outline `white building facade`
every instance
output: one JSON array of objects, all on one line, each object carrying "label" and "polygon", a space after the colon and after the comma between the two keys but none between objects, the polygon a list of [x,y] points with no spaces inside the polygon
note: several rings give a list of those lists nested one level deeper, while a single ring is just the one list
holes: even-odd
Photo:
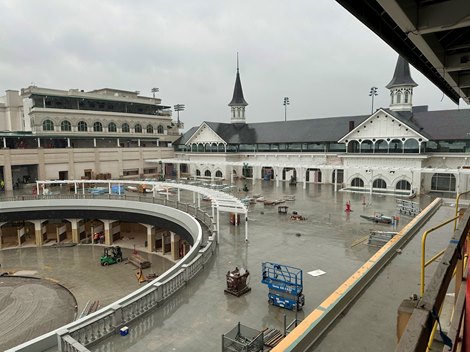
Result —
[{"label": "white building facade", "polygon": [[[231,108],[231,123],[206,122],[189,130],[176,143],[176,158],[153,160],[169,165],[185,176],[198,177],[213,180],[220,179],[231,180],[236,177],[258,180],[295,182],[304,186],[309,183],[334,184],[336,189],[360,192],[404,195],[432,191],[452,194],[470,189],[470,110],[427,111],[427,107],[412,107],[413,90],[417,85],[411,78],[408,63],[399,57],[392,80],[387,86],[390,91],[390,108],[380,108],[370,115],[327,118],[281,122],[247,123],[244,116],[246,103],[243,97],[238,68]],[[233,119],[233,104],[243,106],[243,120]]]}]

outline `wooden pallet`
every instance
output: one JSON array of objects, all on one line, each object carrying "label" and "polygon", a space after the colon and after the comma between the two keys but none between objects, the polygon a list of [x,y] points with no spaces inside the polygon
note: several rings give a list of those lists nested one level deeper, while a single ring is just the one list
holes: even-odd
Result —
[{"label": "wooden pallet", "polygon": [[138,254],[133,254],[129,257],[128,261],[132,264],[139,268],[143,269],[148,268],[151,266],[151,263]]}]

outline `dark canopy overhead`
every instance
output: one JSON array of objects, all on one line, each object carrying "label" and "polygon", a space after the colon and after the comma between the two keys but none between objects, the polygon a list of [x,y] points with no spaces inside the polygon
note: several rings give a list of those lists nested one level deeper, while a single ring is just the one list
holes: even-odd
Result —
[{"label": "dark canopy overhead", "polygon": [[407,61],[420,71],[457,104],[461,97],[465,102],[470,103],[470,0],[336,0],[346,9],[387,43]]}]

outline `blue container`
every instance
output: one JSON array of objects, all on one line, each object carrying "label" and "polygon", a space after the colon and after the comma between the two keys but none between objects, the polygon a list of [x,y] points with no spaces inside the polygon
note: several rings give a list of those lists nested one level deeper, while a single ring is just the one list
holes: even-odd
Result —
[{"label": "blue container", "polygon": [[119,331],[121,336],[125,336],[128,335],[129,331],[129,328],[126,326],[122,327]]}]

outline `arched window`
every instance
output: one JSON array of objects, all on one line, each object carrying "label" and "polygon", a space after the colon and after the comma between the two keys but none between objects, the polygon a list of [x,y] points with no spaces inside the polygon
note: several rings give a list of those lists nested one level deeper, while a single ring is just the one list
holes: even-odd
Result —
[{"label": "arched window", "polygon": [[351,181],[351,186],[354,187],[359,187],[363,188],[364,186],[364,182],[361,178],[357,177],[355,178]]},{"label": "arched window", "polygon": [[130,131],[130,129],[129,124],[125,123],[123,125],[122,123],[121,130],[124,133],[129,133]]},{"label": "arched window", "polygon": [[382,179],[377,179],[373,181],[373,188],[380,188],[384,189],[388,187],[387,186],[386,182]]},{"label": "arched window", "polygon": [[42,126],[43,131],[54,131],[54,125],[52,121],[48,119],[46,120],[44,120]]},{"label": "arched window", "polygon": [[455,192],[456,182],[455,176],[453,174],[445,173],[436,173],[432,175],[431,186],[431,190],[434,191]]},{"label": "arched window", "polygon": [[88,128],[87,123],[84,121],[79,121],[77,127],[79,132],[86,132]]},{"label": "arched window", "polygon": [[103,130],[102,123],[100,122],[95,122],[93,125],[93,131],[96,132],[102,132]]},{"label": "arched window", "polygon": [[196,176],[201,176],[201,173],[199,169],[196,169]]},{"label": "arched window", "polygon": [[134,132],[137,133],[142,133],[142,126],[140,124],[136,124],[134,127]]},{"label": "arched window", "polygon": [[361,153],[372,153],[373,151],[373,146],[372,141],[368,140],[364,140],[361,144]]},{"label": "arched window", "polygon": [[348,153],[359,153],[360,149],[360,145],[358,141],[352,140],[350,141],[349,141],[347,149]]},{"label": "arched window", "polygon": [[380,139],[382,140],[377,140],[375,143],[375,150],[374,148],[375,153],[387,153],[388,149],[388,143],[384,140]]},{"label": "arched window", "polygon": [[397,190],[411,190],[411,184],[407,181],[405,180],[401,180],[397,182],[396,187]]},{"label": "arched window", "polygon": [[403,153],[403,143],[401,140],[397,139],[394,139],[390,142],[389,147],[389,153]]},{"label": "arched window", "polygon": [[404,102],[405,104],[409,103],[409,100],[410,94],[407,90],[404,95]]},{"label": "arched window", "polygon": [[398,91],[396,95],[396,103],[399,104],[401,103],[401,92]]},{"label": "arched window", "polygon": [[157,128],[157,132],[158,134],[162,134],[164,133],[164,129],[162,125],[159,125]]},{"label": "arched window", "polygon": [[108,124],[108,132],[117,132],[117,127],[115,123],[113,122],[112,122]]},{"label": "arched window", "polygon": [[419,144],[417,140],[413,139],[409,139],[405,141],[404,146],[404,152],[407,153],[419,153]]},{"label": "arched window", "polygon": [[150,125],[147,125],[146,130],[147,133],[152,134],[154,133],[154,129],[152,125],[148,124]]},{"label": "arched window", "polygon": [[210,170],[206,170],[204,174],[205,177],[211,177],[211,171]]},{"label": "arched window", "polygon": [[61,122],[61,131],[71,131],[71,123],[69,121],[65,120]]},{"label": "arched window", "polygon": [[222,178],[223,176],[222,172],[219,170],[217,170],[215,174],[215,177]]}]

